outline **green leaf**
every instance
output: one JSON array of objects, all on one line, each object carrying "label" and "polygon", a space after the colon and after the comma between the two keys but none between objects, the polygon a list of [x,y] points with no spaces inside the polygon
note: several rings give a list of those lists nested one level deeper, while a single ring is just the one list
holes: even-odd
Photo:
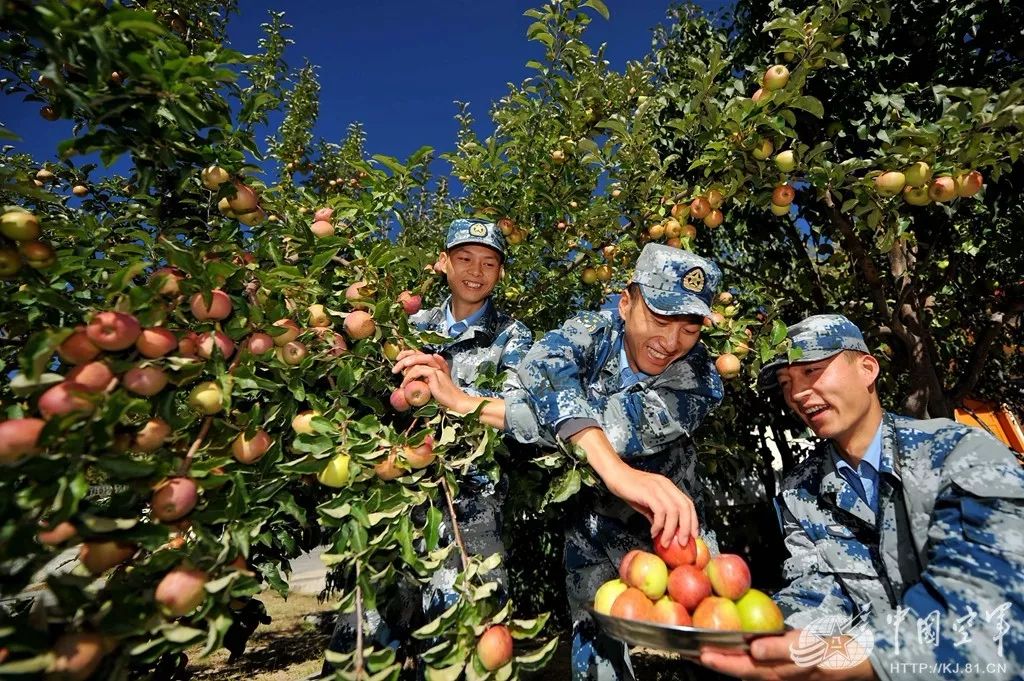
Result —
[{"label": "green leaf", "polygon": [[545,498],[544,504],[553,503],[560,503],[568,499],[579,491],[581,484],[581,478],[577,469],[573,468],[564,474],[552,484]]},{"label": "green leaf", "polygon": [[582,6],[585,7],[590,7],[596,10],[605,20],[609,20],[609,12],[605,4],[600,0],[586,0]]},{"label": "green leaf", "polygon": [[808,112],[820,119],[824,117],[824,108],[821,102],[816,98],[812,96],[808,96],[804,95],[793,98],[787,102],[790,107],[800,109]]}]

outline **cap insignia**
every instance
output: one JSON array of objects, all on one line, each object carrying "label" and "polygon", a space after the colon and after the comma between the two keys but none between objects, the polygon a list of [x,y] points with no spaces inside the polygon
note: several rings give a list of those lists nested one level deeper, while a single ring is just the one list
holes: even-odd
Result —
[{"label": "cap insignia", "polygon": [[700,293],[704,290],[706,279],[704,271],[700,267],[689,270],[682,278],[683,287],[687,290],[696,293]]},{"label": "cap insignia", "polygon": [[480,223],[474,223],[470,228],[470,235],[477,237],[483,237],[487,235],[487,229],[485,225]]}]

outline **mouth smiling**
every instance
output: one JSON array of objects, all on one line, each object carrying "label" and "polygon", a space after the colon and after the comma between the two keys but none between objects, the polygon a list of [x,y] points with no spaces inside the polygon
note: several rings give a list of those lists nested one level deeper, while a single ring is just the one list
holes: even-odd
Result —
[{"label": "mouth smiling", "polygon": [[479,290],[483,288],[483,284],[476,282],[469,281],[463,280],[462,285],[471,290]]}]

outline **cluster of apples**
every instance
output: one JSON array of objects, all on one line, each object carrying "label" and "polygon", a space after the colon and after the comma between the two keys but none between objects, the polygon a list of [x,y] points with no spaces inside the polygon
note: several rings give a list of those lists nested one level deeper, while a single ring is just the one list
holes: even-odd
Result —
[{"label": "cluster of apples", "polygon": [[497,225],[501,232],[507,238],[509,245],[519,245],[525,242],[527,236],[527,232],[518,226],[515,221],[508,217],[504,217],[498,220]]},{"label": "cluster of apples", "polygon": [[693,626],[698,628],[729,631],[764,632],[781,631],[784,625],[782,613],[769,596],[751,586],[750,570],[743,558],[734,554],[723,554],[712,557],[702,539],[690,540],[684,547],[675,537],[667,548],[655,543],[656,554],[635,548],[625,555],[619,565],[619,578],[604,583],[595,594],[594,609],[598,613],[627,619],[673,626]]},{"label": "cluster of apples", "polygon": [[875,177],[874,182],[876,191],[883,196],[892,196],[901,195],[906,203],[916,206],[923,206],[933,202],[944,203],[959,197],[964,198],[972,197],[982,189],[984,181],[982,174],[977,169],[954,176],[942,175],[932,178],[932,168],[926,162],[916,162],[902,171],[885,171]]},{"label": "cluster of apples", "polygon": [[0,241],[0,278],[8,278],[14,276],[24,264],[35,270],[42,270],[53,266],[57,260],[56,252],[50,244],[40,239],[42,233],[38,219],[34,214],[26,210],[18,208],[3,213],[0,217],[0,233],[6,239],[16,243],[16,247]]},{"label": "cluster of apples", "polygon": [[[248,226],[254,226],[259,224],[266,218],[266,214],[260,205],[259,198],[253,189],[240,180],[234,180],[235,195],[231,197],[222,197],[218,203],[218,208],[225,217],[236,219]],[[230,173],[222,167],[214,165],[208,167],[201,172],[201,183],[210,191],[219,192],[222,185],[232,180]]]}]

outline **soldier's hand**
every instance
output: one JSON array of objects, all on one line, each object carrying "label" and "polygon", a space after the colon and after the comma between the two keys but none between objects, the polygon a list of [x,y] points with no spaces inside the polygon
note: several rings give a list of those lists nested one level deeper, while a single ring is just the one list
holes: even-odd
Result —
[{"label": "soldier's hand", "polygon": [[410,367],[420,365],[431,366],[440,370],[446,374],[450,375],[450,369],[448,364],[444,357],[440,355],[431,353],[427,353],[417,350],[403,350],[398,355],[395,364],[392,369],[393,374],[405,373]]},{"label": "soldier's hand", "polygon": [[798,643],[801,630],[792,630],[782,635],[759,638],[751,642],[750,653],[725,652],[706,648],[702,649],[699,661],[702,665],[719,672],[746,680],[769,681],[839,681],[872,680],[877,678],[868,660],[864,660],[853,668],[837,670],[826,670],[816,667],[800,667],[795,664],[791,651],[793,645]]},{"label": "soldier's hand", "polygon": [[605,483],[611,492],[628,503],[651,522],[651,531],[652,541],[660,541],[663,546],[668,546],[675,535],[682,544],[696,537],[699,529],[696,511],[692,500],[685,494],[668,477],[638,470],[623,464],[622,470],[606,478]]},{"label": "soldier's hand", "polygon": [[[457,387],[446,370],[439,368],[434,362],[424,362],[411,365],[404,371],[403,386],[414,380],[420,380],[427,383],[432,396],[438,404],[450,410],[466,414],[466,402],[469,396]],[[468,411],[472,411],[471,407]]]}]

